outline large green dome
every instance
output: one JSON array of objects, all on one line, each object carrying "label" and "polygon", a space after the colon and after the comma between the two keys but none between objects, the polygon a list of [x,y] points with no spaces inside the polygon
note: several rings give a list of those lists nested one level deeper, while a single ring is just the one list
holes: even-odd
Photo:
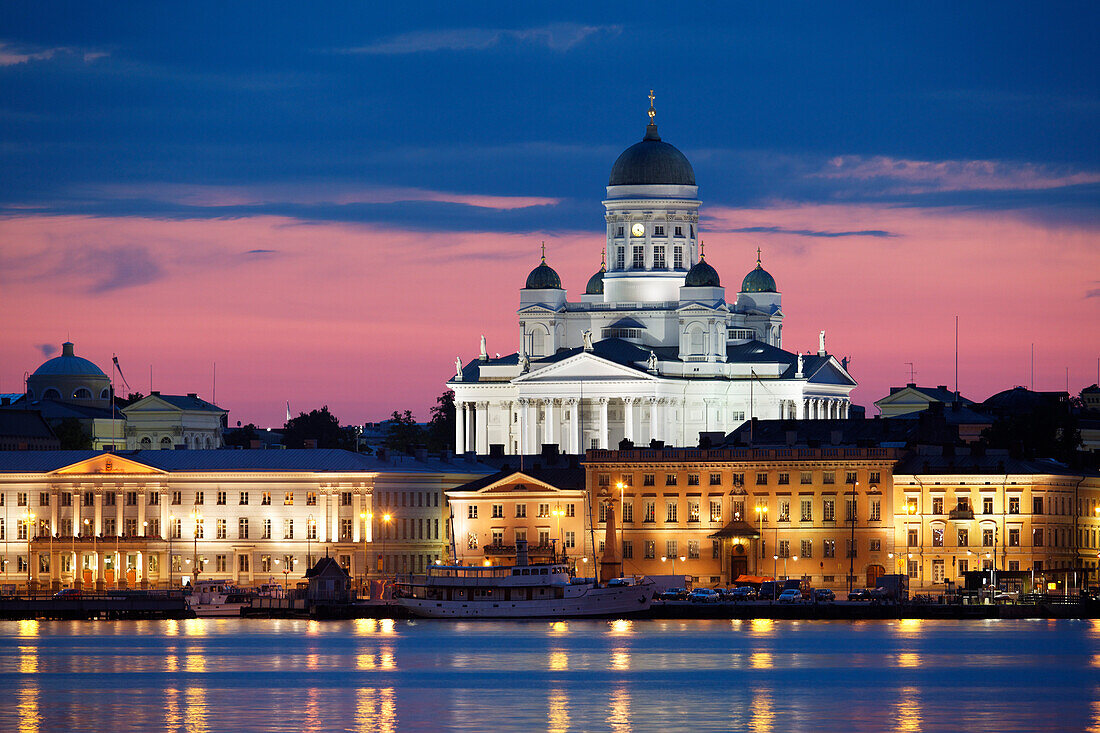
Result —
[{"label": "large green dome", "polygon": [[720,287],[720,280],[717,271],[701,257],[699,261],[688,272],[685,279],[685,287]]},{"label": "large green dome", "polygon": [[527,278],[525,286],[526,289],[561,289],[562,285],[559,275],[543,261],[543,262],[530,272]]},{"label": "large green dome", "polygon": [[778,292],[775,280],[767,271],[762,268],[760,257],[760,249],[756,250],[758,255],[756,267],[746,275],[742,283],[741,292],[750,293],[773,293]]}]

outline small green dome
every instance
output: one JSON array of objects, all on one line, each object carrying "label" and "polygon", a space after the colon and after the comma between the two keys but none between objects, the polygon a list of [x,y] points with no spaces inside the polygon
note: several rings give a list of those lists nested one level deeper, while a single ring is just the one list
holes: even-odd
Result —
[{"label": "small green dome", "polygon": [[550,267],[543,261],[541,264],[531,271],[527,278],[525,286],[526,289],[561,289],[562,287],[560,278],[556,271]]},{"label": "small green dome", "polygon": [[757,260],[756,267],[746,275],[742,283],[741,292],[752,293],[774,293],[778,291],[774,278],[768,272],[762,268],[760,256],[761,251],[758,247],[757,254]]},{"label": "small green dome", "polygon": [[585,295],[604,295],[604,274],[606,270],[606,262],[602,258],[600,270],[591,277],[587,283]]},{"label": "small green dome", "polygon": [[685,279],[685,287],[720,287],[720,279],[716,270],[706,262],[702,255],[699,262],[692,267],[688,272]]}]

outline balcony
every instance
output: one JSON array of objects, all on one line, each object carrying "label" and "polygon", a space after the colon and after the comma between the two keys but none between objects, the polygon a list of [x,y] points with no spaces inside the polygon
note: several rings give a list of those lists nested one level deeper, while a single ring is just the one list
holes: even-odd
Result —
[{"label": "balcony", "polygon": [[974,519],[974,513],[972,510],[968,509],[957,508],[949,512],[949,519],[954,520],[970,520]]},{"label": "balcony", "polygon": [[491,544],[484,546],[483,551],[486,556],[514,555],[516,551],[515,545],[495,544]]}]

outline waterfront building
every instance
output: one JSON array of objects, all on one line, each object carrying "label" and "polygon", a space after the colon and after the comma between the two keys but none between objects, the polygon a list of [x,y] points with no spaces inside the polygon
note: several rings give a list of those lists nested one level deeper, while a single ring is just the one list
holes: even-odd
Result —
[{"label": "waterfront building", "polygon": [[219,448],[224,446],[222,432],[228,412],[192,393],[185,395],[166,395],[154,390],[150,395],[121,409],[126,421],[126,448],[132,450],[169,449],[182,448],[205,449]]},{"label": "waterfront building", "polygon": [[964,573],[972,571],[1016,571],[1033,572],[1037,586],[1060,591],[1097,583],[1097,565],[1100,551],[1100,475],[1070,469],[1051,460],[1025,461],[1011,458],[1006,451],[945,450],[938,447],[921,447],[899,462],[894,474],[896,571],[909,574],[911,588],[942,593],[949,582],[961,586]]},{"label": "waterfront building", "polygon": [[534,562],[545,562],[556,556],[570,559],[578,565],[582,573],[586,565],[590,572],[595,565],[590,543],[586,537],[587,498],[584,469],[575,463],[570,467],[543,467],[537,464],[525,470],[507,468],[446,492],[453,518],[456,561],[465,564],[514,564],[518,542],[527,541],[529,559]]},{"label": "waterfront building", "polygon": [[699,228],[700,203],[694,172],[686,156],[659,136],[652,103],[644,139],[623,152],[612,166],[604,200],[606,237],[604,262],[588,282],[581,298],[573,302],[545,254],[519,293],[519,348],[505,356],[490,356],[483,337],[478,358],[456,361],[456,373],[446,384],[456,395],[456,451],[486,454],[496,445],[508,454],[532,454],[549,444],[570,455],[617,446],[623,439],[637,444],[696,445],[701,432],[732,430],[751,417],[830,419],[848,417],[850,392],[857,385],[843,364],[827,352],[823,330],[815,353],[802,354],[784,350],[782,328],[785,315],[775,278],[763,268],[760,250],[735,299],[728,301],[718,273],[706,260]]},{"label": "waterfront building", "polygon": [[[597,541],[603,538],[608,507],[613,507],[620,530],[622,561],[626,574],[687,575],[695,585],[729,585],[742,575],[806,578],[812,585],[840,589],[870,585],[891,566],[894,549],[892,467],[898,456],[894,449],[879,447],[835,446],[801,446],[764,447],[680,448],[589,451],[585,460],[587,483]],[[595,550],[602,556],[603,542]]]},{"label": "waterfront building", "polygon": [[367,456],[338,450],[151,450],[115,453],[92,451],[24,451],[0,453],[0,584],[6,586],[79,587],[179,585],[184,578],[225,579],[244,585],[301,580],[312,561],[328,555],[356,579],[421,569],[443,557],[448,542],[444,491],[492,472],[492,468],[465,459]]},{"label": "waterfront building", "polygon": [[893,417],[923,410],[933,403],[951,404],[956,403],[965,406],[974,405],[973,401],[963,397],[957,392],[949,390],[946,385],[940,385],[936,387],[921,387],[914,383],[909,383],[902,387],[891,387],[889,395],[873,402],[883,418]]}]

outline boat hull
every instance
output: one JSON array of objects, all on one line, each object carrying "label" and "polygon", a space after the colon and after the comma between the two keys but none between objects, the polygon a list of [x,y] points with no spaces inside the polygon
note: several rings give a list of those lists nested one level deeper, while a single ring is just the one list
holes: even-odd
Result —
[{"label": "boat hull", "polygon": [[545,619],[608,617],[621,617],[641,614],[648,611],[654,596],[653,588],[646,586],[622,586],[609,588],[592,588],[583,594],[572,597],[549,599],[504,601],[500,600],[440,600],[406,597],[396,599],[398,604],[412,615],[423,618],[496,619],[505,618],[528,619]]}]

